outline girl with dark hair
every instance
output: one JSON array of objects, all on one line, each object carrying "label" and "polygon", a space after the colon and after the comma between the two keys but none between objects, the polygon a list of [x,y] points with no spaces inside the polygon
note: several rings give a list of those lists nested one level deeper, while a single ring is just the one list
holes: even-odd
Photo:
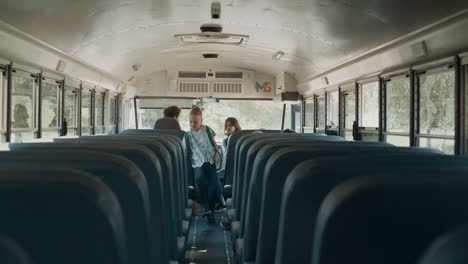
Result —
[{"label": "girl with dark hair", "polygon": [[223,141],[223,146],[226,151],[228,143],[231,135],[235,132],[240,131],[242,130],[237,119],[233,117],[230,117],[225,120],[225,124],[224,129],[226,137],[227,136]]}]

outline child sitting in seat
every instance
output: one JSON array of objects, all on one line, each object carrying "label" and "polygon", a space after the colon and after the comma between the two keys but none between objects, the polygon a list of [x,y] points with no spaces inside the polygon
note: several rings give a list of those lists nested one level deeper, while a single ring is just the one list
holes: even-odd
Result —
[{"label": "child sitting in seat", "polygon": [[192,167],[194,172],[195,184],[195,190],[200,204],[210,211],[203,215],[207,215],[209,223],[215,223],[214,215],[215,205],[219,199],[220,193],[219,185],[217,179],[216,164],[219,164],[221,159],[218,149],[218,147],[214,139],[215,133],[212,129],[207,126],[203,125],[203,117],[201,109],[197,107],[191,110],[190,115],[190,131],[185,134],[183,141],[186,151],[190,158]]}]

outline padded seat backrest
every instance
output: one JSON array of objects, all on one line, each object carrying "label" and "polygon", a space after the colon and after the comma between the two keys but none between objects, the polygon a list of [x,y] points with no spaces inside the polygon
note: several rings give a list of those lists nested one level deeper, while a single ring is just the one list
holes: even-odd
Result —
[{"label": "padded seat backrest", "polygon": [[25,163],[20,166],[10,166],[6,165],[0,167],[0,207],[3,213],[0,219],[0,232],[18,243],[29,255],[35,263],[61,264],[65,263],[72,264],[128,264],[124,223],[119,202],[112,191],[100,180],[91,174],[73,169],[65,169],[43,168]]},{"label": "padded seat backrest", "polygon": [[[328,136],[324,136],[316,134],[279,134],[275,135],[256,135],[244,141],[242,145],[239,158],[241,166],[238,169],[239,174],[235,176],[238,178],[237,185],[238,190],[237,195],[238,206],[236,208],[237,215],[243,224],[245,220],[245,211],[250,185],[251,173],[254,169],[253,164],[256,159],[259,148],[253,145],[257,146],[262,143],[269,144],[280,141],[290,143],[297,142],[305,144],[309,142],[344,141],[342,137]],[[243,229],[241,229],[241,234],[243,234]]]},{"label": "padded seat backrest", "polygon": [[[251,192],[249,195],[251,209],[248,209],[246,225],[250,228],[256,228],[249,221],[259,221],[258,230],[249,229],[249,234],[245,241],[246,245],[246,258],[253,258],[253,254],[256,254],[255,260],[260,263],[270,263],[274,261],[274,256],[270,252],[275,252],[279,226],[281,197],[282,197],[284,184],[287,178],[289,173],[296,165],[305,160],[315,158],[339,155],[352,155],[354,154],[392,152],[394,151],[410,153],[417,152],[423,152],[434,153],[428,149],[397,148],[384,143],[372,142],[311,142],[307,144],[297,145],[284,145],[280,142],[268,145],[262,148],[258,155],[256,167],[259,171],[254,171],[254,178],[251,182]],[[258,236],[254,235],[258,232]]]},{"label": "padded seat backrest", "polygon": [[[256,134],[252,133],[244,136],[238,140],[236,147],[236,156],[234,165],[233,186],[233,207],[238,210],[241,210],[242,204],[242,198],[244,182],[244,174],[246,167],[247,160],[247,155],[250,148],[253,144],[261,141],[270,139],[270,140],[274,139],[278,140],[283,139],[290,139],[297,138],[301,139],[312,138],[322,138],[325,140],[340,140],[333,137],[334,138],[324,139],[328,137],[320,134]],[[239,213],[236,215],[239,216]]]},{"label": "padded seat backrest", "polygon": [[[276,263],[288,263],[293,258],[307,263],[310,259],[312,243],[311,237],[313,233],[318,210],[326,194],[339,183],[349,179],[367,174],[375,174],[383,172],[397,173],[407,171],[435,171],[440,170],[440,166],[464,166],[468,170],[464,160],[454,160],[451,156],[426,153],[396,152],[391,153],[368,153],[318,158],[308,161],[314,165],[308,175],[289,175],[284,185],[280,211],[280,215],[276,251]],[[298,247],[292,247],[286,243],[296,242]],[[355,165],[366,160],[366,166],[357,166]],[[412,148],[395,148],[395,150],[408,149]],[[303,234],[311,234],[306,236]]]},{"label": "padded seat backrest", "polygon": [[136,135],[140,134],[151,135],[170,135],[175,136],[182,140],[186,132],[181,130],[176,130],[158,129],[127,129],[119,133],[122,134],[131,134]]},{"label": "padded seat backrest", "polygon": [[419,264],[464,264],[468,263],[468,253],[467,249],[468,241],[468,224],[463,225],[443,234],[433,241],[428,248],[423,254]]},{"label": "padded seat backrest", "polygon": [[334,188],[326,197],[319,212],[314,239],[313,257],[313,263],[327,264],[332,263],[357,263],[368,264],[380,263],[384,264],[397,263],[404,264],[417,263],[423,251],[434,239],[450,230],[468,222],[468,211],[466,207],[468,200],[468,180],[466,176],[466,169],[448,168],[440,171],[423,169],[399,172],[387,172],[359,177],[342,183]]},{"label": "padded seat backrest", "polygon": [[[169,152],[171,156],[171,160],[176,174],[178,175],[179,179],[183,186],[187,186],[192,184],[187,180],[192,180],[192,172],[190,164],[186,162],[186,156],[182,145],[182,141],[178,138],[174,136],[168,135],[136,134],[119,134],[117,135],[110,135],[97,137],[95,136],[85,136],[79,138],[112,138],[116,140],[119,138],[142,138],[154,140],[164,145]],[[186,190],[184,187],[184,192],[183,194],[186,200],[187,194]],[[62,138],[57,140],[63,140]],[[189,165],[190,169],[188,170]]]},{"label": "padded seat backrest", "polygon": [[0,152],[0,166],[10,166],[15,165],[20,166],[25,163],[29,165],[41,166],[44,168],[71,168],[83,170],[92,174],[104,182],[115,194],[121,206],[123,215],[128,242],[129,261],[141,263],[151,263],[155,261],[164,261],[163,241],[157,241],[157,232],[152,225],[150,221],[150,214],[149,193],[147,181],[142,172],[134,163],[123,157],[107,153],[77,150],[71,151],[67,150],[41,149],[28,150],[24,149],[7,152]]},{"label": "padded seat backrest", "polygon": [[136,144],[144,146],[152,150],[153,152],[158,158],[160,162],[163,182],[163,188],[165,191],[166,199],[169,204],[169,213],[171,214],[173,223],[177,223],[175,226],[178,234],[182,233],[181,223],[182,219],[182,212],[183,208],[182,201],[183,195],[182,184],[177,174],[177,170],[172,166],[173,162],[171,155],[164,145],[160,142],[151,137],[127,136],[118,136],[82,137],[75,139],[70,139],[60,142],[97,142],[95,141],[111,143],[112,142],[116,142],[128,144]]},{"label": "padded seat backrest", "polygon": [[127,144],[115,142],[110,143],[102,142],[85,142],[76,140],[71,142],[49,143],[31,143],[9,144],[10,150],[19,149],[42,149],[81,150],[93,150],[122,156],[135,163],[143,173],[148,184],[151,209],[151,219],[154,226],[160,230],[156,233],[169,241],[165,244],[168,248],[169,257],[175,257],[178,255],[177,251],[176,236],[174,224],[171,220],[171,214],[166,213],[162,214],[160,212],[168,212],[168,204],[165,200],[160,162],[151,150],[143,146],[132,144]]},{"label": "padded seat backrest", "polygon": [[[256,254],[257,240],[260,218],[261,200],[263,193],[263,181],[265,172],[266,164],[273,154],[282,149],[297,148],[301,150],[311,150],[317,147],[326,147],[328,150],[338,146],[349,146],[349,148],[368,146],[383,146],[391,147],[385,143],[366,142],[330,141],[314,141],[310,140],[306,142],[300,140],[296,141],[292,140],[287,141],[281,140],[264,140],[253,144],[250,150],[255,157],[254,164],[247,171],[251,171],[250,183],[247,183],[248,187],[248,193],[243,197],[247,202],[245,206],[245,220],[242,222],[244,238],[244,251],[243,253],[244,261],[249,262],[254,261]],[[278,212],[275,218],[269,217],[266,224],[277,227]],[[280,195],[278,194],[270,200],[273,207],[280,202]],[[280,166],[283,171],[292,170],[293,161],[291,163]],[[268,233],[275,232],[277,231],[268,231]],[[302,157],[307,158],[307,154]],[[271,241],[270,241],[261,244],[270,243]]]},{"label": "padded seat backrest", "polygon": [[3,235],[0,235],[0,263],[11,264],[32,264],[32,260],[28,254],[17,242]]},{"label": "padded seat backrest", "polygon": [[228,185],[233,185],[234,166],[235,158],[236,146],[238,139],[247,134],[249,134],[256,131],[260,131],[263,133],[279,133],[282,131],[278,130],[242,130],[232,134],[229,141],[227,150],[226,159],[225,180],[225,184]]}]

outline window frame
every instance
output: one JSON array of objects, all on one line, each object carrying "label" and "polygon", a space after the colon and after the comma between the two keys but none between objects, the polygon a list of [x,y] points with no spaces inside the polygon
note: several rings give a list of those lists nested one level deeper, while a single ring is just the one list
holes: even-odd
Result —
[{"label": "window frame", "polygon": [[[468,155],[468,118],[467,113],[468,115],[468,59],[466,61],[462,59],[462,66],[461,64],[462,74],[460,77],[461,89],[460,93],[461,95],[461,107],[460,111],[461,116],[460,120],[461,124],[460,125],[460,129],[465,132],[460,134],[462,134],[461,137],[462,144],[460,154]],[[468,53],[466,57],[468,58]]]},{"label": "window frame", "polygon": [[[377,134],[378,141],[382,141],[381,137],[381,126],[382,120],[381,116],[382,106],[382,82],[380,76],[375,76],[377,77],[373,77],[358,81],[356,96],[357,102],[356,106],[357,112],[357,116],[356,118],[358,122],[357,134],[360,141],[363,141],[363,136],[369,135],[372,136],[376,136]],[[363,92],[362,91],[366,85],[372,84],[373,83],[378,83],[378,94],[377,99],[379,100],[377,104],[378,106],[377,113],[378,119],[378,123],[377,127],[373,126],[371,127],[367,127],[363,126],[362,110],[363,102],[362,96]]]},{"label": "window frame", "polygon": [[[326,105],[327,97],[326,99],[327,95],[324,91],[323,93],[319,93],[314,95],[315,118],[315,123],[314,121],[315,129],[315,133],[326,133],[327,104]],[[319,106],[320,108],[319,99],[320,101],[323,97],[324,111],[323,115],[324,121],[323,127],[320,127],[319,120]]]},{"label": "window frame", "polygon": [[0,66],[0,143],[5,143],[7,138],[6,135],[7,132],[6,127],[7,127],[6,123],[6,119],[7,111],[6,112],[7,102],[6,97],[8,84],[7,83],[7,66],[1,65]]},{"label": "window frame", "polygon": [[[454,148],[453,153],[457,154],[458,150],[457,145],[457,138],[456,138],[458,126],[457,116],[459,112],[457,108],[457,93],[459,86],[457,83],[457,71],[456,62],[452,61],[446,62],[442,64],[429,64],[427,68],[418,68],[414,75],[415,81],[415,89],[414,102],[416,110],[415,113],[415,146],[420,147],[420,139],[424,138],[427,139],[439,139],[454,140]],[[426,75],[434,74],[442,72],[454,71],[454,102],[455,103],[454,110],[455,108],[454,117],[454,135],[429,134],[421,133],[420,131],[421,117],[420,119],[421,107],[421,102],[420,98],[421,92],[421,76]]]},{"label": "window frame", "polygon": [[[57,137],[61,135],[62,127],[62,110],[63,104],[62,100],[63,84],[63,80],[58,80],[51,78],[41,76],[40,81],[41,81],[40,88],[40,94],[38,94],[38,100],[40,100],[39,107],[40,105],[39,113],[41,116],[39,119],[41,123],[40,125],[38,122],[38,126],[40,129],[40,138],[44,138],[42,137],[43,132],[57,131]],[[51,83],[57,85],[57,127],[53,128],[44,128],[42,125],[42,120],[43,106],[42,102],[44,83]]]},{"label": "window frame", "polygon": [[[315,101],[314,96],[310,96],[312,97],[308,97],[304,98],[303,103],[303,133],[314,133],[315,131]],[[307,105],[309,104],[312,104],[312,112],[311,110],[312,116],[312,126],[306,126],[308,117],[307,112],[308,114],[308,109]],[[308,132],[305,131],[307,130]],[[311,130],[312,132],[309,131]]]},{"label": "window frame", "polygon": [[[406,71],[397,74],[382,78],[382,91],[381,95],[382,99],[382,107],[381,105],[382,113],[381,119],[382,129],[383,141],[387,143],[387,136],[403,136],[408,137],[408,142],[407,146],[411,146],[411,137],[412,125],[411,125],[414,121],[412,111],[411,112],[412,106],[412,94],[411,73]],[[388,83],[395,81],[400,81],[402,80],[407,80],[409,85],[409,96],[408,101],[409,105],[408,122],[409,127],[408,128],[408,132],[391,132],[387,131],[388,112],[387,105],[388,98],[387,94],[388,88]]]},{"label": "window frame", "polygon": [[[65,98],[68,91],[70,91],[75,94],[75,102],[74,100],[75,107],[75,111],[74,115],[75,115],[74,119],[75,123],[71,127],[69,123],[69,120],[67,120],[67,130],[70,131],[70,129],[74,129],[75,133],[73,134],[78,135],[78,131],[80,126],[79,123],[81,121],[79,117],[80,113],[80,93],[79,88],[73,88],[75,87],[65,85],[64,94]],[[65,111],[66,106],[65,104],[66,100],[64,97],[63,106],[63,111]],[[63,119],[61,120],[64,120],[65,116],[65,112],[63,115]]]},{"label": "window frame", "polygon": [[[7,114],[10,117],[6,119],[8,123],[7,125],[8,129],[7,130],[8,135],[7,137],[8,141],[6,142],[11,142],[11,140],[13,133],[29,132],[33,132],[33,139],[37,139],[40,135],[38,124],[39,104],[38,100],[39,100],[38,92],[40,83],[40,74],[36,74],[29,71],[14,67],[10,66],[9,80],[7,96],[7,107],[9,107]],[[16,129],[12,127],[13,119],[13,93],[13,79],[15,75],[17,75],[25,78],[33,80],[32,97],[32,106],[30,116],[32,119],[31,124],[31,128],[26,128]]]},{"label": "window frame", "polygon": [[[105,112],[106,106],[106,93],[102,91],[95,91],[94,96],[94,100],[93,118],[93,126],[94,134],[97,135],[102,135],[106,134],[105,118],[106,116]],[[97,105],[96,100],[98,97],[102,97],[102,107],[100,110],[102,119],[101,120],[101,124],[97,124],[96,122],[97,118],[96,107]],[[100,132],[101,133],[96,133],[96,132],[99,128]]]},{"label": "window frame", "polygon": [[[89,135],[93,135],[93,123],[94,125],[93,116],[94,109],[93,102],[93,96],[94,90],[89,88],[86,88],[82,87],[80,91],[80,126],[79,131],[80,129],[80,133],[79,135],[81,136],[83,132],[83,129],[89,129]],[[83,118],[83,95],[85,94],[89,94],[90,96],[90,113],[88,126],[83,126],[82,120]]]},{"label": "window frame", "polygon": [[[336,88],[328,90],[327,89],[326,96],[326,118],[325,123],[327,132],[330,131],[335,132],[333,133],[337,135],[339,134],[340,126],[340,114],[341,116],[340,109],[340,99],[341,101],[340,94],[340,90],[337,86]],[[337,93],[338,100],[337,105],[338,109],[336,109],[338,116],[338,121],[336,125],[334,126],[329,125],[328,123],[331,118],[329,117],[331,106],[331,94],[333,93]]]},{"label": "window frame", "polygon": [[[119,95],[110,95],[109,108],[109,123],[108,134],[116,134],[118,133],[119,113]],[[112,105],[114,101],[114,113],[112,113]]]}]

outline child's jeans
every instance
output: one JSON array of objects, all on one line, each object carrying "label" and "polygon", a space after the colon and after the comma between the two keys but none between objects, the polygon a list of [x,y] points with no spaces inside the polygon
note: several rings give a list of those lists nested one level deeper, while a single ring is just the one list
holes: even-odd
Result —
[{"label": "child's jeans", "polygon": [[216,169],[216,165],[206,162],[200,167],[194,168],[195,187],[197,192],[198,202],[202,205],[209,208],[209,210],[214,211],[217,200],[218,201],[220,193],[218,182]]}]

